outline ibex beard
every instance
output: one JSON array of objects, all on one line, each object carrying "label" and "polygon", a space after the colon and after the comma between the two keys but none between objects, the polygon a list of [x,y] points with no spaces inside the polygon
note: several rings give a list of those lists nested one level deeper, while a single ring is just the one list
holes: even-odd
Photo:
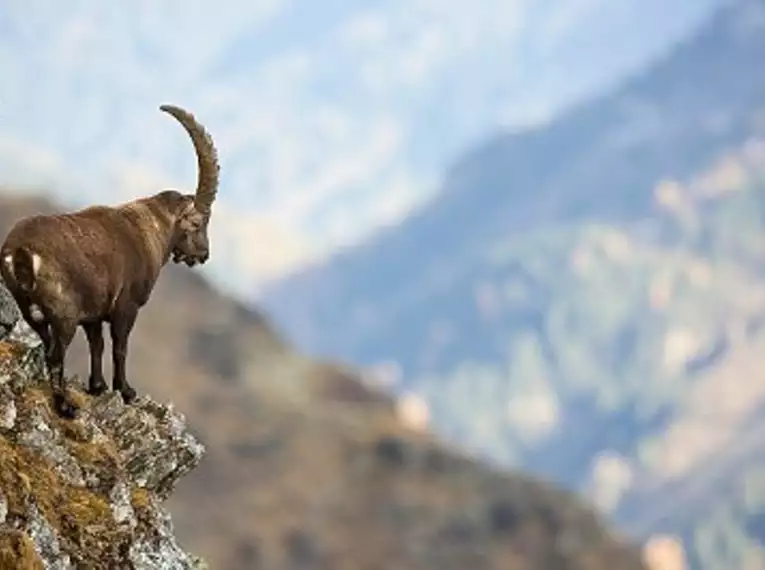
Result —
[{"label": "ibex beard", "polygon": [[19,307],[23,318],[42,340],[52,387],[54,408],[62,417],[74,418],[79,410],[64,381],[65,356],[79,325],[84,329],[90,352],[89,394],[98,395],[107,390],[102,368],[104,347],[103,324],[109,323],[112,345],[113,373],[112,388],[120,392],[124,401],[131,404],[137,394],[126,378],[126,360],[129,338],[140,308],[146,304],[162,269],[169,260],[191,266],[205,263],[209,257],[207,229],[219,181],[218,154],[210,136],[189,112],[172,105],[162,105],[160,109],[175,117],[189,134],[197,154],[198,178],[196,193],[190,194],[169,190],[117,206],[94,206],[67,214],[33,216],[17,221],[0,249],[0,273]]}]

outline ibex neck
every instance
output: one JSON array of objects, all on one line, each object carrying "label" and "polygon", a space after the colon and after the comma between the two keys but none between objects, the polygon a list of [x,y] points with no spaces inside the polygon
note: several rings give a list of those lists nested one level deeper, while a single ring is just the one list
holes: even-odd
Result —
[{"label": "ibex neck", "polygon": [[167,263],[174,245],[175,233],[175,225],[178,215],[176,208],[172,208],[157,196],[137,200],[123,207],[132,212],[135,218],[135,222],[141,234],[144,245],[157,271]]}]

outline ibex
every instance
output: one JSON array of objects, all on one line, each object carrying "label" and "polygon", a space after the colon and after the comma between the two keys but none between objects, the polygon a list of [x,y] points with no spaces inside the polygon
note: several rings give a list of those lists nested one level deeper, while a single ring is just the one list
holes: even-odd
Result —
[{"label": "ibex", "polygon": [[175,263],[185,263],[190,267],[209,259],[207,228],[219,181],[219,167],[216,149],[210,136],[189,112],[172,105],[163,105],[159,108],[176,118],[189,134],[197,154],[198,180],[195,195],[170,190],[115,206],[95,206],[59,215],[36,215],[18,221],[9,233],[0,251],[0,268],[2,276],[28,324],[41,338],[52,385],[54,409],[63,417],[74,418],[79,411],[64,382],[64,359],[79,325],[84,329],[90,350],[89,394],[98,395],[108,390],[101,370],[104,347],[102,323],[109,323],[112,342],[113,372],[112,388],[119,391],[125,403],[131,403],[137,395],[125,377],[128,339],[140,308],[147,303],[161,270],[171,257]]}]

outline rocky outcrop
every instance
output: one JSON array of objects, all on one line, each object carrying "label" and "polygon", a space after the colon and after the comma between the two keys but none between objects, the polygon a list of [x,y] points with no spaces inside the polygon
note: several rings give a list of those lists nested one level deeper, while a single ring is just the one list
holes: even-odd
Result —
[{"label": "rocky outcrop", "polygon": [[[163,504],[180,478],[200,462],[205,449],[187,429],[184,417],[170,406],[161,405],[145,396],[127,407],[115,391],[94,399],[78,392],[83,413],[75,420],[62,420],[52,412],[40,341],[20,320],[0,344],[0,569],[81,569],[184,570],[207,568],[202,560],[184,551],[175,539],[171,519]],[[0,299],[0,317],[5,318],[3,303]]]},{"label": "rocky outcrop", "polygon": [[5,286],[0,281],[0,339],[4,338],[12,332],[20,316],[19,309]]}]

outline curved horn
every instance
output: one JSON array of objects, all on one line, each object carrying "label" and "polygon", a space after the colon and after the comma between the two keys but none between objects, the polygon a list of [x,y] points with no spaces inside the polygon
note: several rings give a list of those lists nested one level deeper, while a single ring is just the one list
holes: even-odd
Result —
[{"label": "curved horn", "polygon": [[198,180],[195,198],[195,206],[201,212],[209,214],[213,202],[217,193],[219,182],[219,166],[217,152],[211,137],[202,125],[198,123],[193,115],[180,107],[168,104],[162,104],[159,109],[176,118],[187,131],[192,141],[197,155],[198,167]]}]

